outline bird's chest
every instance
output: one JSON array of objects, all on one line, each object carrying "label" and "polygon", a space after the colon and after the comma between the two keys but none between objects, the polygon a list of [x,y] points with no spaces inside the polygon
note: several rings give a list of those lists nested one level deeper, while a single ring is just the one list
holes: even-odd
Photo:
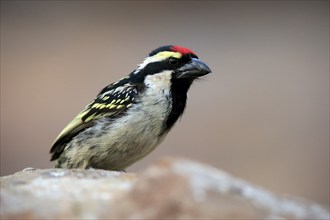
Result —
[{"label": "bird's chest", "polygon": [[[164,90],[157,93],[147,93],[134,105],[127,111],[125,115],[109,124],[107,128],[105,128],[106,134],[103,136],[102,147],[107,153],[106,166],[119,168],[124,167],[142,158],[152,151],[164,138],[167,132],[165,132],[166,120],[170,111],[172,103],[169,97],[169,91]],[[121,161],[117,161],[119,157]]]},{"label": "bird's chest", "polygon": [[122,118],[124,124],[126,124],[127,128],[135,139],[140,140],[142,143],[147,142],[153,142],[153,140],[157,140],[163,133],[164,135],[165,123],[172,109],[171,88],[171,71],[164,71],[164,72],[146,77],[145,82],[146,87],[142,95],[138,98],[137,103],[130,108],[127,113],[125,117]]},{"label": "bird's chest", "polygon": [[145,156],[153,150],[164,138],[166,134],[166,121],[172,109],[172,103],[169,81],[170,75],[165,74],[161,76],[153,76],[146,80],[146,87],[142,94],[133,101],[137,101],[129,108],[125,114],[109,123],[106,127],[102,126],[105,133],[102,137],[102,145],[101,147],[107,156],[104,166],[119,169],[129,165]]},{"label": "bird's chest", "polygon": [[152,147],[156,142],[158,143],[160,137],[164,134],[165,122],[167,118],[172,107],[172,103],[169,97],[169,91],[160,91],[157,93],[145,94],[135,105],[131,107],[123,117],[113,124],[111,130],[118,134],[111,132],[111,136],[124,136],[122,142],[126,142],[128,146],[129,145],[135,144],[136,146],[141,145],[148,147],[148,145]]}]

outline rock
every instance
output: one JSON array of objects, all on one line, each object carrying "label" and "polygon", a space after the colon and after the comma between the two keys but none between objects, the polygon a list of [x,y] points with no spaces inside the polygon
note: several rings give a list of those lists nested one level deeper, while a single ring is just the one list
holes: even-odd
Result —
[{"label": "rock", "polygon": [[279,196],[234,177],[220,170],[188,160],[167,158],[156,163],[141,173],[136,174],[92,169],[86,170],[49,169],[43,170],[30,168],[14,174],[0,178],[1,186],[1,219],[24,219],[28,218],[37,219],[45,218],[49,219],[68,218],[95,219],[103,218],[124,219],[122,218],[139,219],[181,218],[190,219],[210,218],[218,219],[329,219],[330,215],[327,209],[315,203],[301,199]]}]

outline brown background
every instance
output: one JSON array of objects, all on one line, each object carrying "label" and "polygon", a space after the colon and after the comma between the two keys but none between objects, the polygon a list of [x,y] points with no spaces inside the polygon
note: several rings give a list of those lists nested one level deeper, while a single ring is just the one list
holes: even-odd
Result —
[{"label": "brown background", "polygon": [[128,169],[134,171],[140,170],[155,160],[166,155],[178,156],[197,160],[219,168],[276,192],[301,196],[329,205],[329,1],[268,1],[172,2],[143,2],[41,1],[1,1],[1,175],[7,175],[27,167],[48,168],[54,166],[49,161],[49,147],[60,131],[97,93],[101,88],[132,71],[152,49],[165,44],[177,44],[191,48],[213,69],[213,75],[194,83],[189,93],[188,105],[185,114],[166,139],[152,154]]}]

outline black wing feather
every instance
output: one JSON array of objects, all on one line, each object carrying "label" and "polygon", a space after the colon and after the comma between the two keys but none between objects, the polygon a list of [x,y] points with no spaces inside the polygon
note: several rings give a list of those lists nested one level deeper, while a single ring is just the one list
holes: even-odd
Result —
[{"label": "black wing feather", "polygon": [[81,132],[90,127],[94,125],[98,119],[106,117],[112,117],[110,118],[118,117],[121,115],[137,101],[138,95],[144,87],[143,84],[133,84],[127,83],[125,84],[120,83],[112,84],[104,88],[94,100],[66,126],[56,139],[50,151],[52,155],[51,160],[57,160],[64,150],[66,144],[70,142],[73,138]]}]

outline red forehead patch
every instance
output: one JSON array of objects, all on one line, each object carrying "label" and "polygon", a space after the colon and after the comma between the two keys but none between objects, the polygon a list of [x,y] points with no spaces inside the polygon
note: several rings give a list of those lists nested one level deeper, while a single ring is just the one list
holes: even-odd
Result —
[{"label": "red forehead patch", "polygon": [[173,52],[178,52],[182,54],[183,55],[188,54],[192,54],[196,56],[196,54],[191,50],[187,48],[179,46],[172,46],[171,49]]}]

